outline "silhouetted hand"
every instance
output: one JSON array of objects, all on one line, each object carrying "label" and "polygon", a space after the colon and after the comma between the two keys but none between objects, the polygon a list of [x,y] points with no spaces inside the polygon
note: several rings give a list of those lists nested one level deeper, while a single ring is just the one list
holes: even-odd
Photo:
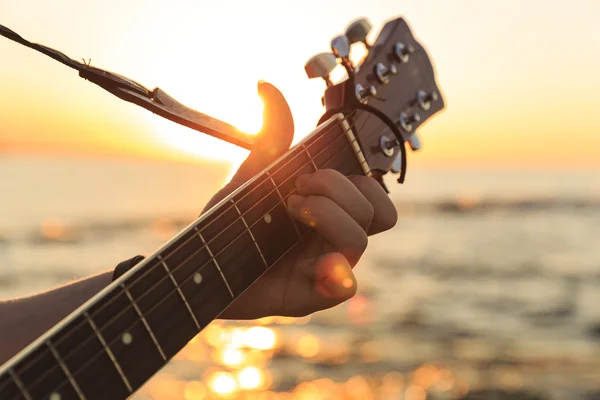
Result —
[{"label": "silhouetted hand", "polygon": [[[374,179],[364,176],[346,177],[334,170],[320,170],[312,174],[298,177],[296,181],[297,193],[288,198],[287,204],[290,215],[297,220],[312,225],[315,231],[308,235],[291,251],[281,259],[254,284],[232,303],[219,318],[226,319],[253,319],[272,315],[289,316],[301,316],[332,307],[350,298],[356,293],[357,285],[352,269],[356,265],[367,246],[368,236],[392,228],[397,220],[396,210],[386,193]],[[211,199],[205,208],[207,210],[255,175],[289,149],[293,138],[294,126],[292,114],[283,95],[271,84],[259,82],[258,91],[264,102],[264,118],[263,127],[257,137],[256,145],[230,182]]]}]

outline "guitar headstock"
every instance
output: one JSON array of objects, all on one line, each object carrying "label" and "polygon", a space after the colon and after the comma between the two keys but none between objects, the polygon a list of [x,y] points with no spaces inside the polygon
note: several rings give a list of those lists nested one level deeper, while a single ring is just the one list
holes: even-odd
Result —
[{"label": "guitar headstock", "polygon": [[[309,77],[322,77],[328,82],[323,101],[327,111],[321,121],[338,112],[343,112],[351,122],[365,157],[376,178],[381,181],[381,176],[390,171],[402,173],[399,181],[403,181],[406,159],[403,155],[404,143],[408,143],[413,151],[420,150],[421,144],[417,130],[425,121],[444,108],[444,102],[436,83],[434,69],[426,51],[413,35],[407,23],[400,17],[386,23],[372,45],[368,43],[367,36],[372,27],[368,19],[362,18],[351,23],[343,34],[335,37],[331,42],[332,54],[322,53],[307,61],[306,68]],[[355,43],[364,43],[368,54],[357,65],[351,65],[346,48]],[[330,81],[328,76],[335,66],[332,62],[336,57],[346,70],[347,79],[335,84]],[[309,73],[317,69],[319,73]],[[321,57],[315,62],[315,57]]]}]

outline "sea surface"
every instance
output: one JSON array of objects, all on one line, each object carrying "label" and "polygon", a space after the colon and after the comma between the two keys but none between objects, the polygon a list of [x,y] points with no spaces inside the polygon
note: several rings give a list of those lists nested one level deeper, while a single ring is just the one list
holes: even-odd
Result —
[{"label": "sea surface", "polygon": [[[360,284],[357,296],[341,306],[303,318],[269,318],[248,322],[213,322],[132,398],[136,399],[407,399],[600,399],[600,171],[419,170],[413,167],[404,186],[388,181],[401,218],[394,229],[371,238],[368,250],[355,270]],[[0,155],[0,299],[21,296],[52,288],[70,280],[113,268],[116,263],[137,254],[149,254],[194,219],[230,172],[221,166],[211,169],[203,165]]]}]

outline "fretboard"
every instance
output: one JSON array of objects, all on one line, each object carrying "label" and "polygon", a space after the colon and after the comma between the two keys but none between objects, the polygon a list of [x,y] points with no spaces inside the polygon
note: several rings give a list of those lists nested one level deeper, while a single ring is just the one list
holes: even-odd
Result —
[{"label": "fretboard", "polygon": [[335,169],[346,175],[369,174],[368,168],[348,123],[339,115],[323,124],[296,146],[185,229],[175,238],[93,298],[0,369],[0,399],[46,399],[55,400],[78,399],[125,399],[131,395],[264,273],[295,246],[311,229],[291,219],[285,205],[286,198],[295,191],[294,181],[297,176],[326,168]]}]

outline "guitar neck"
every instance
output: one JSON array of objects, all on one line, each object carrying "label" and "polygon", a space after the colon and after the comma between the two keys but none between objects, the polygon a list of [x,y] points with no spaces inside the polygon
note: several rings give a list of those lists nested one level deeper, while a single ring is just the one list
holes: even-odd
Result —
[{"label": "guitar neck", "polygon": [[190,225],[159,250],[129,271],[0,368],[0,399],[47,399],[54,400],[77,399],[123,399],[128,397],[161,368],[195,336],[221,313],[241,294],[310,232],[310,228],[291,219],[286,210],[285,201],[294,191],[294,181],[297,176],[325,168],[338,170],[345,175],[371,174],[348,122],[339,114],[323,123],[305,139]]}]

